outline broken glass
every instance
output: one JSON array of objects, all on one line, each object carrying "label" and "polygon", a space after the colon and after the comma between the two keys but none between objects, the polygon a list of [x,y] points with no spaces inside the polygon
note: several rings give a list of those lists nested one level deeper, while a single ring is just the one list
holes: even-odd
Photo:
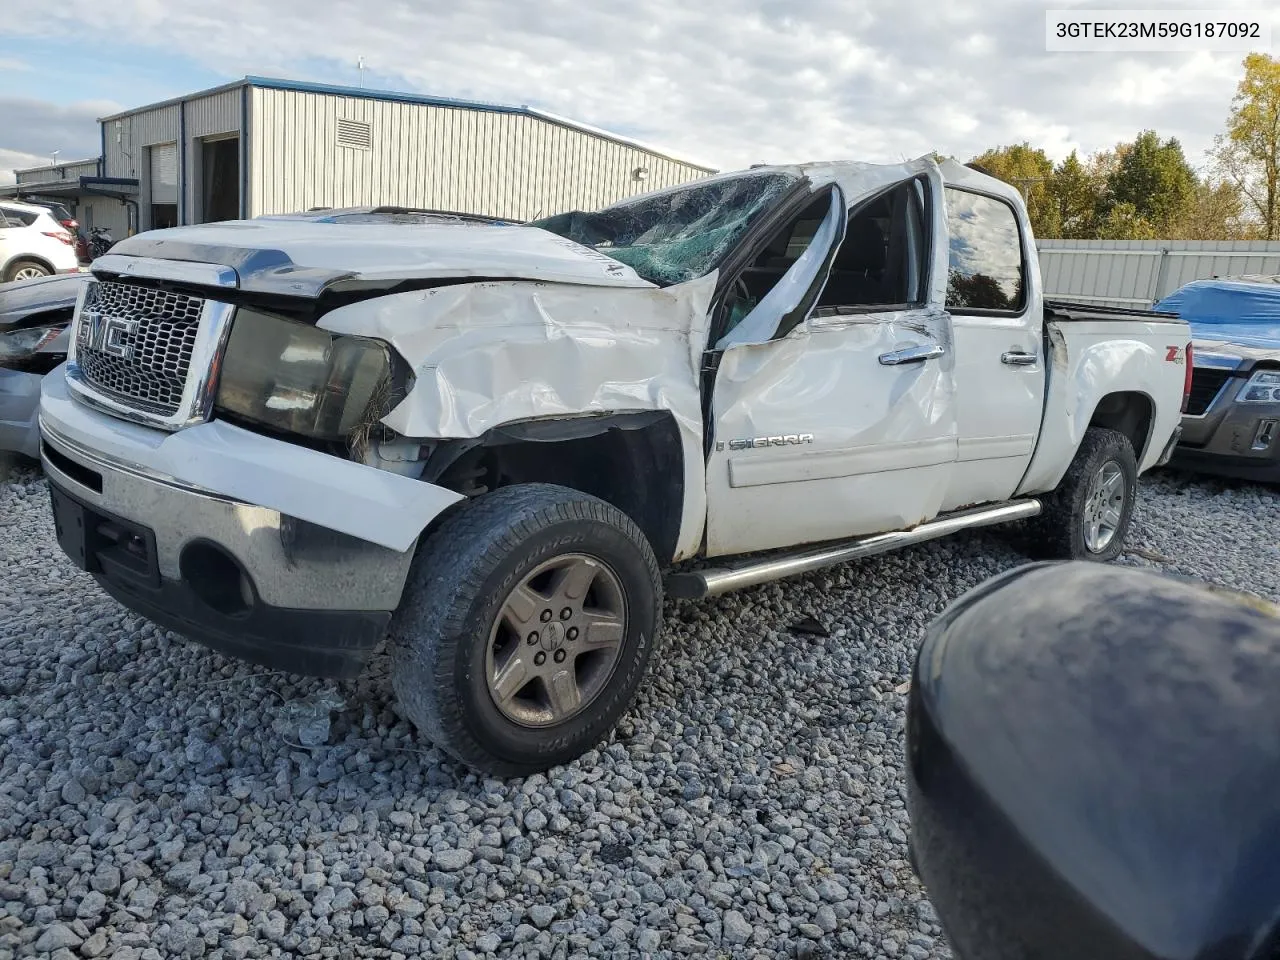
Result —
[{"label": "broken glass", "polygon": [[597,212],[572,211],[528,223],[593,249],[633,268],[639,276],[662,287],[705,276],[735,247],[758,217],[799,181],[796,176],[775,172],[750,173],[698,182],[629,200]]}]

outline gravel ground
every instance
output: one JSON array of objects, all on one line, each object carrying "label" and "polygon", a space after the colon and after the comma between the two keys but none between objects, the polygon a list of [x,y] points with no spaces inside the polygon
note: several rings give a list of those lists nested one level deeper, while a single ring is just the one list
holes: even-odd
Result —
[{"label": "gravel ground", "polygon": [[[0,957],[341,957],[821,956],[949,957],[936,917],[906,861],[901,686],[926,623],[963,591],[1024,559],[995,534],[977,533],[700,604],[668,602],[666,639],[638,703],[610,742],[566,769],[508,784],[476,777],[438,755],[397,715],[383,659],[360,681],[336,685],[262,672],[187,643],[125,612],[56,551],[43,480],[21,471],[0,491],[0,872]],[[1280,601],[1275,490],[1161,474],[1144,482],[1130,562],[1225,583]],[[829,629],[829,637],[791,633],[788,627],[809,615]]]}]

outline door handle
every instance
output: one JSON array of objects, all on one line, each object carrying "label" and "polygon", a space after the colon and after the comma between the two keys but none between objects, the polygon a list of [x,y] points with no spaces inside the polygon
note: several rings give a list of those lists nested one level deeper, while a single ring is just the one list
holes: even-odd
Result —
[{"label": "door handle", "polygon": [[918,363],[943,356],[946,350],[939,344],[920,344],[885,353],[879,356],[879,363],[883,365],[899,365],[911,363]]},{"label": "door handle", "polygon": [[1019,351],[1010,351],[1002,354],[1001,361],[1005,365],[1024,366],[1034,365],[1037,360],[1036,354]]}]

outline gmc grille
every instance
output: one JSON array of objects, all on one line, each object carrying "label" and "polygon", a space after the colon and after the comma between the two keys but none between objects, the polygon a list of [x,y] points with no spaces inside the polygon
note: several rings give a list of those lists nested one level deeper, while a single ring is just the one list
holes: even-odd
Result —
[{"label": "gmc grille", "polygon": [[107,396],[143,411],[164,416],[176,414],[181,404],[205,300],[127,283],[104,281],[90,283],[77,329],[76,362],[87,385]]}]

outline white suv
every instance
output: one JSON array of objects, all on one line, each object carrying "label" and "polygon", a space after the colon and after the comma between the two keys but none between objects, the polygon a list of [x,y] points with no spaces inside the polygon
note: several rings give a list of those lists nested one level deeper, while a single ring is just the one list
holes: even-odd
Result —
[{"label": "white suv", "polygon": [[75,236],[57,221],[46,207],[16,202],[0,202],[0,282],[32,279],[57,273],[72,273],[80,270],[75,245]]}]

